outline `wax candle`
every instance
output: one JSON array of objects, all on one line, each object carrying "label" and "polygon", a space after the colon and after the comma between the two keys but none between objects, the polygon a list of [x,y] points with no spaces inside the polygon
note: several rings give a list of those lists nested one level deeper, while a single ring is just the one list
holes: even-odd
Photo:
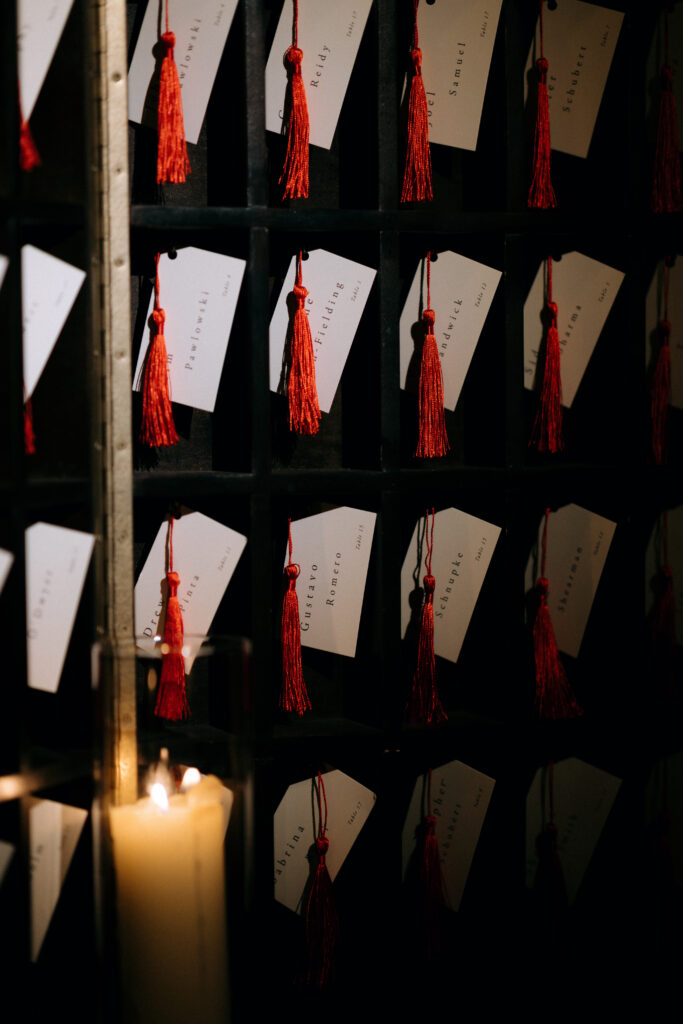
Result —
[{"label": "wax candle", "polygon": [[185,793],[168,796],[162,785],[153,787],[162,794],[158,802],[146,797],[131,805],[112,808],[110,815],[117,888],[124,1020],[150,1024],[226,1024],[228,1017],[228,990],[224,876],[225,790],[218,779],[209,775]]}]

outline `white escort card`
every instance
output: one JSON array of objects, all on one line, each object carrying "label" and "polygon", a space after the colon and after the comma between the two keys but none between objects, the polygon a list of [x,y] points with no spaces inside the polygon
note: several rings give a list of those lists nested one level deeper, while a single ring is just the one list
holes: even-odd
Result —
[{"label": "white escort card", "polygon": [[457,4],[421,3],[417,12],[419,43],[422,54],[422,72],[428,105],[430,142],[475,151],[502,0],[466,0]]},{"label": "white escort card", "polygon": [[[320,409],[324,412],[329,412],[357,329],[376,275],[376,270],[321,249],[309,251],[309,258],[302,263],[302,283],[309,293],[305,301],[305,308],[308,315],[314,350],[316,382]],[[270,391],[285,393],[286,383],[283,364],[287,355],[285,349],[290,323],[288,304],[296,279],[296,255],[291,260],[271,321],[269,334],[270,360]]]},{"label": "white escort card", "polygon": [[[182,92],[183,116],[186,140],[190,143],[197,143],[215,79],[236,8],[239,0],[192,0],[192,3],[173,3],[170,8],[169,27],[176,37],[174,55]],[[153,87],[153,81],[163,55],[161,36],[166,28],[165,17],[161,17],[159,3],[155,0],[149,0],[141,27],[128,75],[129,117],[131,121],[156,128],[158,86]]]},{"label": "white escort card", "polygon": [[[558,330],[561,354],[562,405],[571,407],[591,356],[624,278],[624,273],[575,251],[566,253],[559,259],[552,262],[552,299],[558,308]],[[524,305],[524,387],[532,391],[535,387],[538,353],[544,334],[545,296],[544,285],[545,263],[541,263]]]},{"label": "white escort card", "polygon": [[[597,845],[621,784],[621,779],[574,757],[553,764],[553,783],[555,818],[554,823],[558,828],[557,845],[569,903],[573,903]],[[537,839],[548,822],[548,801],[546,769],[538,769],[527,795],[526,812],[526,843],[527,849],[526,876],[527,886],[532,889],[538,865]]]},{"label": "white escort card", "polygon": [[87,811],[53,801],[29,798],[30,889],[31,893],[31,958],[35,962],[38,957],[87,816]]},{"label": "white escort card", "polygon": [[27,121],[31,115],[54,55],[73,4],[73,0],[18,0],[17,12],[18,70],[19,77],[22,111],[24,117]]},{"label": "white escort card", "polygon": [[[675,608],[675,631],[677,643],[683,645],[683,505],[667,510],[667,535],[668,563],[672,570]],[[663,539],[661,531],[661,523],[656,523],[647,545],[645,557],[645,601],[646,613],[649,615],[653,608],[655,593],[652,584],[659,586],[658,574],[664,563]]]},{"label": "white escort card", "polygon": [[[683,259],[680,255],[669,269],[668,317],[671,328],[669,340],[671,363],[671,405],[679,409],[683,409]],[[662,284],[664,265],[660,262],[654,275],[646,296],[646,365],[654,365],[660,346],[659,322],[664,319],[664,308],[662,292]]]},{"label": "white escort card", "polygon": [[14,852],[14,846],[7,842],[0,840],[0,884],[1,886]]},{"label": "white escort card", "polygon": [[[189,673],[203,639],[209,631],[215,615],[247,542],[245,536],[198,512],[183,510],[182,516],[173,522],[173,569],[180,578],[177,595],[183,619],[185,670]],[[138,645],[150,652],[155,650],[163,634],[165,614],[168,530],[168,519],[160,527],[135,586],[135,631]]]},{"label": "white escort card", "polygon": [[[337,0],[333,3],[321,3],[317,0],[299,0],[298,45],[303,54],[302,74],[309,114],[311,144],[326,149],[331,147],[346,92],[371,6],[373,0]],[[292,44],[293,0],[285,0],[267,63],[265,76],[266,129],[281,134],[288,79],[288,66],[284,55]]]},{"label": "white escort card", "polygon": [[[376,513],[348,507],[341,507],[292,522],[293,561],[301,566],[297,582],[297,594],[301,628],[301,642],[303,646],[351,657],[355,656],[359,626],[376,517]],[[284,565],[289,560],[287,548]]]},{"label": "white escort card", "polygon": [[[318,814],[317,779],[307,779],[289,787],[275,813],[274,820],[274,894],[276,900],[293,911],[300,913],[302,909],[302,897],[311,873],[310,851],[318,834],[319,819]],[[376,797],[374,793],[340,771],[335,770],[322,774],[328,811],[327,824],[328,851],[326,855],[326,864],[331,880],[335,879],[375,804]]]},{"label": "white escort card", "polygon": [[[210,412],[214,410],[219,385],[246,264],[244,260],[192,247],[178,249],[175,260],[165,253],[159,259],[160,303],[165,312],[164,336],[167,350],[171,398],[174,402]],[[147,327],[143,336],[134,377],[134,390],[142,390],[143,371],[151,337]],[[154,309],[154,295],[150,299],[147,324]]]},{"label": "white escort card", "polygon": [[457,760],[432,770],[431,789],[431,807],[427,806],[427,777],[423,776],[416,781],[403,829],[402,842],[404,879],[411,859],[416,850],[416,839],[424,816],[431,813],[436,819],[435,833],[438,842],[443,881],[447,905],[453,910],[458,911],[495,783],[495,780]]},{"label": "white escort card", "polygon": [[[587,156],[624,15],[618,11],[577,0],[562,0],[551,8],[546,1],[543,5],[543,31],[544,53],[549,65],[547,81],[548,89],[551,145],[553,149],[583,158]],[[528,97],[529,73],[540,53],[540,25],[537,20],[535,39],[529,49],[524,78],[525,101]],[[535,69],[531,76],[535,82]]]},{"label": "white escort card", "polygon": [[[452,662],[457,662],[474,609],[501,531],[499,527],[454,508],[448,508],[436,513],[434,525],[434,549],[432,557],[432,571],[436,584],[433,600],[434,608],[434,652]],[[416,524],[401,571],[401,634],[405,637],[412,615],[411,598],[417,589],[422,590],[427,548],[424,536],[425,522],[423,517]]]},{"label": "white escort card", "polygon": [[3,549],[0,549],[0,591],[1,593],[14,560],[13,554]]},{"label": "white escort card", "polygon": [[[550,514],[547,531],[546,577],[549,583],[548,604],[558,649],[577,658],[593,603],[616,527],[616,523],[574,504],[569,504]],[[533,588],[540,573],[540,557],[544,522],[543,518],[539,525],[537,550],[531,554],[527,563],[525,581],[527,592]]]},{"label": "white escort card", "polygon": [[96,538],[91,534],[45,523],[39,522],[29,527],[25,532],[26,556],[26,598],[28,685],[33,688],[53,693],[57,691],[77,611]]},{"label": "white escort card", "polygon": [[[444,404],[446,408],[455,409],[480,335],[501,277],[501,272],[450,251],[438,253],[438,260],[431,262],[431,305],[435,313],[434,331],[441,360],[444,384]],[[406,390],[412,382],[415,392],[419,381],[419,357],[424,330],[420,314],[427,304],[427,285],[424,261],[420,262],[414,277],[400,319],[400,375],[401,387]],[[411,374],[411,360],[416,373]],[[416,348],[415,334],[419,340]],[[414,379],[409,383],[409,375]]]},{"label": "white escort card", "polygon": [[57,341],[85,279],[85,272],[31,245],[23,245],[21,252],[22,276],[23,347],[23,368],[26,397],[31,396]]}]

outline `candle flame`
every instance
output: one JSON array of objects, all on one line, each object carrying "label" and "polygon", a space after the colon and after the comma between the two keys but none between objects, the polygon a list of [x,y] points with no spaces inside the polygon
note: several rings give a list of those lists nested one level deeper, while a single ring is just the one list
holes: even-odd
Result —
[{"label": "candle flame", "polygon": [[168,811],[169,807],[169,801],[167,792],[164,786],[160,783],[154,783],[151,788],[150,793],[150,797],[153,803],[162,811]]},{"label": "candle flame", "polygon": [[189,767],[184,773],[181,785],[183,790],[189,789],[197,785],[201,780],[201,775],[197,768],[193,767]]}]

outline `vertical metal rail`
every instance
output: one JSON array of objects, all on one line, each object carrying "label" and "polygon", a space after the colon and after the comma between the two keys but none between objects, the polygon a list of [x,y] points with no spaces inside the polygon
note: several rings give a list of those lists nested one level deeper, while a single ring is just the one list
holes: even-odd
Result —
[{"label": "vertical metal rail", "polygon": [[96,566],[97,619],[102,640],[103,747],[103,793],[116,804],[137,799],[137,750],[134,660],[131,387],[129,200],[127,137],[127,91],[126,6],[123,0],[91,0],[89,15],[91,73],[90,118],[90,232],[94,386],[96,390],[93,465],[95,517],[102,529]]}]

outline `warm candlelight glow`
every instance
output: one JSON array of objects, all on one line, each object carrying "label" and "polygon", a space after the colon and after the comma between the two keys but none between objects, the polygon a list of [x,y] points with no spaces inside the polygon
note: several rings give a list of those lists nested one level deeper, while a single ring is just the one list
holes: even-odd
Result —
[{"label": "warm candlelight glow", "polygon": [[168,811],[169,807],[169,801],[167,792],[164,786],[160,783],[154,783],[151,788],[150,793],[150,797],[155,806],[164,811]]},{"label": "warm candlelight glow", "polygon": [[201,775],[197,768],[193,767],[189,767],[184,773],[181,785],[183,791],[187,790],[196,785],[201,781]]}]

